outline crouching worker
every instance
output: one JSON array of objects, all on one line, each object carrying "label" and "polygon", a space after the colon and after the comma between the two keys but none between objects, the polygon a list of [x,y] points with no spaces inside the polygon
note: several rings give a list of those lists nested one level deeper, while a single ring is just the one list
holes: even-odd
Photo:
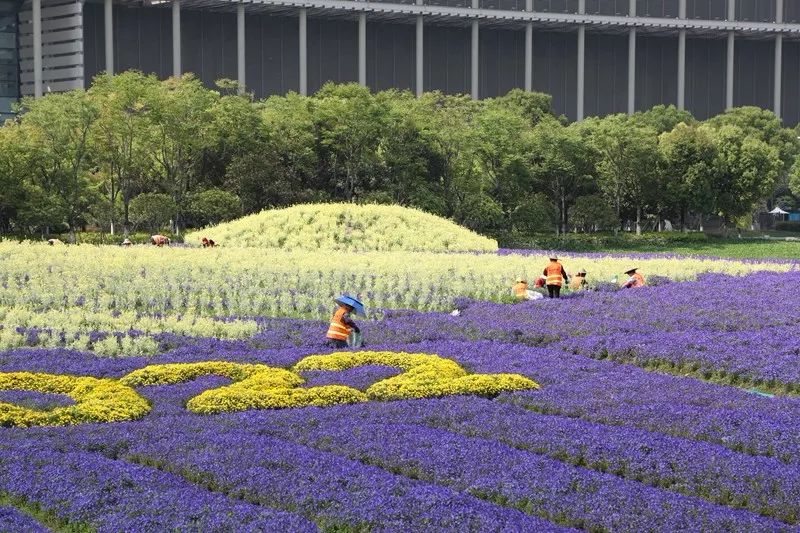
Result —
[{"label": "crouching worker", "polygon": [[587,288],[588,284],[586,279],[587,271],[584,269],[582,269],[574,275],[570,283],[570,289],[573,291],[578,291]]},{"label": "crouching worker", "polygon": [[641,274],[637,272],[638,268],[633,268],[625,272],[626,275],[630,277],[621,285],[623,289],[644,287],[646,283],[645,278]]},{"label": "crouching worker", "polygon": [[169,246],[171,240],[167,237],[162,235],[153,235],[150,239],[151,244],[157,246],[162,247],[165,245]]},{"label": "crouching worker", "polygon": [[352,344],[353,348],[362,346],[361,337],[361,330],[357,325],[350,317],[350,313],[354,312],[363,316],[365,315],[365,310],[363,304],[358,300],[347,295],[343,295],[333,300],[337,303],[337,308],[331,320],[326,336],[327,344],[335,348],[340,349],[346,348]]},{"label": "crouching worker", "polygon": [[216,245],[215,241],[214,240],[203,237],[201,241],[202,247],[205,248],[215,247]]},{"label": "crouching worker", "polygon": [[513,288],[514,295],[518,301],[525,301],[542,299],[543,295],[535,291],[529,290],[528,282],[523,278],[518,278]]}]

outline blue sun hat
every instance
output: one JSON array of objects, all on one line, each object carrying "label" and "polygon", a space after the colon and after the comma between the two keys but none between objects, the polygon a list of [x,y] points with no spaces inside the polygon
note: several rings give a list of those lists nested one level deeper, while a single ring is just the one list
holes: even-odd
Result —
[{"label": "blue sun hat", "polygon": [[366,311],[364,305],[358,300],[348,295],[342,295],[333,300],[337,303],[343,305],[347,305],[353,308],[356,314],[366,317]]}]

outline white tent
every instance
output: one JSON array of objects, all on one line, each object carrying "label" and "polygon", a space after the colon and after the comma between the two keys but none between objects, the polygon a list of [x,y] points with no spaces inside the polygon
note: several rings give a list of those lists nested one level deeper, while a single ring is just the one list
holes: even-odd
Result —
[{"label": "white tent", "polygon": [[788,215],[789,213],[783,210],[779,207],[775,207],[772,211],[768,212],[771,214],[776,215]]}]

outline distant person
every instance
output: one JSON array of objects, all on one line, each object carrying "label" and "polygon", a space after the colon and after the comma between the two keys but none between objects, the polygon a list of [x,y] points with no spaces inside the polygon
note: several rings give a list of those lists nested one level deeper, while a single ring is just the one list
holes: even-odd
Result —
[{"label": "distant person", "polygon": [[216,244],[214,240],[203,237],[201,241],[201,243],[204,248],[214,247],[217,245]]},{"label": "distant person", "polygon": [[585,269],[581,269],[580,271],[574,275],[570,284],[570,289],[573,291],[578,291],[587,288],[588,284],[587,279],[586,281],[587,272]]},{"label": "distant person", "polygon": [[646,282],[644,276],[637,272],[638,268],[632,268],[624,273],[629,277],[622,285],[623,289],[633,288],[637,288],[645,286]]},{"label": "distant person", "polygon": [[518,301],[525,301],[538,300],[543,298],[542,294],[535,291],[529,290],[529,286],[527,281],[523,278],[518,278],[513,288],[514,294]]},{"label": "distant person", "polygon": [[543,272],[546,279],[545,281],[549,298],[560,298],[560,291],[563,283],[569,283],[569,278],[564,268],[555,254],[551,254],[549,258],[550,262]]},{"label": "distant person", "polygon": [[61,245],[64,243],[61,240],[53,238],[52,238],[47,241],[50,246],[54,246]]},{"label": "distant person", "polygon": [[528,283],[526,279],[522,278],[517,278],[516,282],[513,287],[514,296],[520,301],[528,299]]},{"label": "distant person", "polygon": [[352,312],[364,315],[364,306],[360,301],[347,295],[343,295],[333,300],[337,303],[337,308],[330,322],[329,328],[326,335],[328,345],[338,349],[348,348],[348,340],[353,332],[360,336],[361,331],[357,324],[349,317]]},{"label": "distant person", "polygon": [[121,244],[121,246],[126,247],[131,247],[133,243],[129,240],[131,239],[125,238]]},{"label": "distant person", "polygon": [[160,247],[169,246],[171,240],[167,237],[162,235],[153,235],[150,239],[151,244]]}]

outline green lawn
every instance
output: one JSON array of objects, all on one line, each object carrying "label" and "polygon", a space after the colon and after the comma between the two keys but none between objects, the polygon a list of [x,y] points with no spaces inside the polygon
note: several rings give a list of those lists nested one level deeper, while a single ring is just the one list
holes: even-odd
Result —
[{"label": "green lawn", "polygon": [[800,237],[797,233],[771,232],[767,239],[763,233],[745,233],[741,237],[724,238],[695,233],[684,234],[677,232],[670,233],[650,233],[639,236],[626,233],[614,234],[571,234],[557,237],[551,234],[541,234],[500,240],[502,247],[583,252],[634,253],[673,253],[685,255],[698,255],[740,259],[800,259],[800,240],[794,241],[784,239]]}]

